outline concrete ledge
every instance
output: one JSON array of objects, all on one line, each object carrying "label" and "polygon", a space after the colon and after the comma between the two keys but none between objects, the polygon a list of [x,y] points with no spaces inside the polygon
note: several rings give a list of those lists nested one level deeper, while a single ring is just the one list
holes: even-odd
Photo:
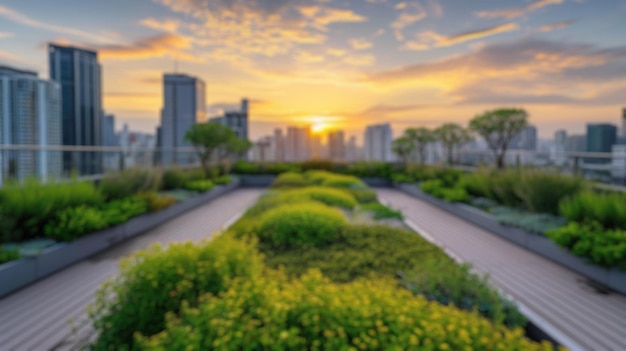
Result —
[{"label": "concrete ledge", "polygon": [[431,196],[423,192],[413,184],[394,184],[393,187],[448,212],[492,233],[510,241],[580,274],[590,280],[605,286],[622,294],[626,294],[626,272],[615,268],[609,269],[589,263],[585,259],[575,255],[560,247],[548,238],[528,232],[523,229],[501,225],[492,215],[467,205],[458,203],[449,203]]},{"label": "concrete ledge", "polygon": [[241,186],[241,179],[235,179],[230,184],[218,186],[208,192],[198,195],[179,203],[173,205],[157,213],[145,214],[131,219],[125,223],[84,236],[72,242],[58,244],[43,250],[39,256],[25,258],[0,265],[0,297],[3,297],[21,288],[82,260],[101,252],[123,241],[141,234],[187,211],[199,206]]}]

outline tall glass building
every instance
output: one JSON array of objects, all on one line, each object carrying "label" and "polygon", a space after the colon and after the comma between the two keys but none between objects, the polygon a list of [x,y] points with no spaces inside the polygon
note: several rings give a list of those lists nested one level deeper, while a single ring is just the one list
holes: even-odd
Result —
[{"label": "tall glass building", "polygon": [[[55,82],[39,79],[36,72],[24,71],[5,66],[0,66],[0,145],[25,145],[42,148],[50,146],[61,145],[62,139],[61,116],[61,93],[60,86]],[[0,184],[7,179],[23,180],[27,178],[36,177],[43,181],[60,178],[62,174],[62,161],[60,152],[51,150],[39,149],[30,150],[10,150],[0,151]]]},{"label": "tall glass building", "polygon": [[[612,124],[587,124],[586,145],[586,151],[596,153],[611,153],[613,145],[615,145],[617,140],[617,127]],[[584,162],[591,163],[611,163],[611,158],[589,158]]]},{"label": "tall glass building", "polygon": [[[80,146],[102,146],[102,114],[101,67],[98,61],[97,52],[71,47],[67,47],[49,43],[49,70],[51,79],[60,83],[62,95],[62,113],[63,145]],[[67,172],[75,170],[81,175],[98,174],[102,172],[102,159],[101,154],[94,152],[65,152],[64,157],[64,170]]]}]

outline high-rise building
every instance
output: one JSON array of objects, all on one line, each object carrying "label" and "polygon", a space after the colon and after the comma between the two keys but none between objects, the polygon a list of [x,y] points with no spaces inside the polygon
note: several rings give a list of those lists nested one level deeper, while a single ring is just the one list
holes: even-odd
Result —
[{"label": "high-rise building", "polygon": [[[102,118],[101,67],[98,61],[97,52],[71,47],[49,44],[49,70],[51,79],[60,83],[62,99],[62,127],[63,145],[80,146],[102,146]],[[101,154],[94,152],[83,152],[75,153],[69,152],[64,154],[64,171],[78,170],[79,174],[97,174],[102,172],[102,159]]]},{"label": "high-rise building", "polygon": [[192,163],[196,155],[192,152],[174,152],[175,148],[189,147],[192,146],[189,142],[185,141],[185,136],[188,130],[195,124],[206,120],[206,105],[205,84],[201,79],[183,74],[165,74],[163,78],[163,107],[161,114],[160,146],[162,149],[162,153],[160,159],[164,165],[179,164],[183,165]]},{"label": "high-rise building", "polygon": [[328,133],[328,152],[331,160],[338,162],[346,162],[346,148],[344,131],[339,130],[337,131],[332,131]]},{"label": "high-rise building", "polygon": [[285,162],[299,162],[309,160],[311,157],[311,131],[309,127],[288,127],[285,142]]},{"label": "high-rise building", "polygon": [[112,147],[117,145],[115,133],[115,116],[111,114],[103,116],[103,146]]},{"label": "high-rise building", "polygon": [[322,136],[318,134],[311,134],[310,139],[310,158],[313,159],[319,160],[320,159],[324,159],[325,157],[322,141]]},{"label": "high-rise building", "polygon": [[567,159],[566,154],[567,132],[564,130],[557,130],[554,135],[553,154],[552,160],[558,165],[564,164]]},{"label": "high-rise building", "polygon": [[587,137],[584,135],[570,135],[566,137],[565,144],[565,151],[568,153],[586,152]]},{"label": "high-rise building", "polygon": [[[62,145],[61,108],[61,89],[58,83],[37,78],[37,73],[20,70],[5,66],[0,66],[0,145],[33,145],[44,147]],[[21,150],[10,154],[0,155],[0,185],[4,177],[9,177],[21,180],[30,177],[36,177],[43,181],[50,179],[59,179],[62,174],[62,160],[60,152],[42,149],[35,151],[25,151]]]},{"label": "high-rise building", "polygon": [[283,135],[282,130],[278,128],[276,128],[274,132],[274,161],[279,162],[281,162],[285,161],[285,139]]},{"label": "high-rise building", "polygon": [[364,146],[365,152],[364,157],[366,161],[372,161],[393,162],[393,155],[391,147],[393,137],[390,124],[381,124],[379,125],[373,125],[367,126],[365,134]]},{"label": "high-rise building", "polygon": [[248,139],[248,131],[249,109],[249,101],[246,99],[242,99],[241,104],[241,109],[238,111],[226,111],[222,117],[213,118],[209,121],[220,123],[231,128],[239,138],[244,139]]},{"label": "high-rise building", "polygon": [[[617,126],[610,124],[587,124],[586,147],[586,152],[603,153],[611,153],[613,145],[616,145],[617,133]],[[609,163],[611,162],[610,158],[589,158],[584,161],[590,163]]]},{"label": "high-rise building", "polygon": [[351,136],[346,146],[346,161],[349,162],[356,162],[361,160],[362,158],[361,152],[362,150],[358,147],[355,136]]},{"label": "high-rise building", "polygon": [[511,150],[537,151],[537,128],[534,126],[528,126],[524,129],[513,138],[509,146],[510,151]]}]

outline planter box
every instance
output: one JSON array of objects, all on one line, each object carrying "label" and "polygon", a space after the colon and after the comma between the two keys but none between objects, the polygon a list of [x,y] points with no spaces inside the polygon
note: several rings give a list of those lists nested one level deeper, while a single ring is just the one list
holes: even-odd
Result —
[{"label": "planter box", "polygon": [[393,184],[395,188],[437,207],[451,213],[492,233],[524,247],[565,267],[580,274],[590,280],[600,284],[622,294],[626,294],[626,272],[615,268],[609,269],[589,263],[583,258],[574,255],[559,246],[548,238],[528,232],[523,229],[501,225],[493,215],[467,205],[458,203],[448,203],[423,192],[414,185],[408,184]]},{"label": "planter box", "polygon": [[394,184],[388,179],[384,178],[364,177],[365,178],[360,178],[365,184],[371,187],[390,187]]},{"label": "planter box", "polygon": [[145,214],[131,219],[123,224],[84,236],[72,242],[58,244],[43,250],[40,255],[9,262],[0,266],[0,297],[5,296],[27,285],[45,277],[75,263],[92,256],[109,248],[124,240],[137,236],[189,210],[199,206],[239,187],[242,182],[238,179],[234,179],[232,183],[216,187],[212,190],[171,206],[157,213]]}]

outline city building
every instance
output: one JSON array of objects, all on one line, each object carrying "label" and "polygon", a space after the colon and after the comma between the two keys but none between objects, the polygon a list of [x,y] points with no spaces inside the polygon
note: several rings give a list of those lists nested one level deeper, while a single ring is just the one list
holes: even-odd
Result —
[{"label": "city building", "polygon": [[277,162],[284,162],[285,160],[285,137],[283,136],[283,132],[281,128],[276,128],[274,132],[274,150],[273,148],[274,154],[274,161]]},{"label": "city building", "polygon": [[[50,79],[60,83],[62,100],[62,139],[63,145],[78,146],[102,146],[102,116],[101,67],[98,61],[97,52],[71,47],[49,44],[49,67]],[[66,152],[63,156],[64,172],[76,170],[82,175],[97,174],[102,173],[102,158],[100,153],[92,152]]]},{"label": "city building", "polygon": [[[62,144],[61,107],[61,89],[59,84],[55,82],[38,78],[37,73],[15,69],[7,66],[0,66],[0,145],[32,145],[42,147],[57,146]],[[0,184],[7,178],[22,180],[32,177],[36,177],[42,181],[62,178],[62,156],[60,151],[44,150],[20,150],[9,153],[0,152]]]},{"label": "city building", "polygon": [[194,150],[174,152],[176,148],[192,147],[190,143],[184,140],[186,133],[194,124],[206,121],[206,106],[205,83],[199,78],[177,73],[175,74],[164,74],[163,79],[163,107],[161,113],[161,122],[159,139],[161,151],[160,160],[163,165],[170,165],[174,164],[185,165],[192,164],[196,160]]},{"label": "city building", "polygon": [[[596,153],[611,153],[613,145],[615,145],[617,137],[617,127],[612,124],[587,124],[586,145],[586,151]],[[597,163],[602,164],[611,162],[611,158],[596,158],[590,157],[585,160],[586,163]]]},{"label": "city building", "polygon": [[614,183],[621,185],[626,185],[626,145],[613,145],[612,149],[611,158],[611,173]]},{"label": "city building", "polygon": [[626,139],[626,108],[623,108],[622,113],[622,138]]},{"label": "city building", "polygon": [[390,124],[380,124],[378,125],[371,125],[366,128],[364,143],[364,157],[366,161],[374,161],[391,162],[394,160],[391,146],[393,138],[392,131]]},{"label": "city building", "polygon": [[537,151],[537,128],[534,126],[528,126],[515,136],[511,141],[509,148],[510,150]]},{"label": "city building", "polygon": [[565,151],[568,153],[578,153],[586,151],[586,147],[587,139],[586,135],[570,135],[566,137],[565,144]]},{"label": "city building", "polygon": [[346,146],[346,161],[350,163],[351,162],[357,162],[363,160],[363,149],[358,146],[357,143],[356,138],[355,136],[351,136],[348,141],[347,145]]},{"label": "city building", "polygon": [[288,127],[285,139],[285,162],[299,162],[309,160],[311,157],[311,132],[310,127]]},{"label": "city building", "polygon": [[311,134],[310,139],[310,158],[315,160],[326,159],[326,155],[324,147],[322,140],[322,136],[319,134]]},{"label": "city building", "polygon": [[567,160],[566,154],[567,132],[564,130],[557,130],[554,135],[554,141],[552,151],[552,160],[558,165],[563,165]]},{"label": "city building", "polygon": [[329,157],[332,161],[337,162],[345,162],[347,158],[346,155],[346,148],[344,131],[340,130],[336,131],[332,131],[328,133],[328,149]]},{"label": "city building", "polygon": [[215,122],[220,123],[231,128],[239,138],[244,139],[248,139],[248,132],[249,110],[249,101],[246,99],[242,99],[241,104],[241,109],[238,111],[226,111],[223,116],[210,119],[210,122]]},{"label": "city building", "polygon": [[131,131],[126,123],[117,135],[117,139],[119,142],[119,146],[121,149],[121,157],[116,157],[117,163],[118,161],[117,169],[124,169],[132,167],[150,167],[154,166],[154,160],[155,150],[157,143],[157,136],[149,134]]}]

